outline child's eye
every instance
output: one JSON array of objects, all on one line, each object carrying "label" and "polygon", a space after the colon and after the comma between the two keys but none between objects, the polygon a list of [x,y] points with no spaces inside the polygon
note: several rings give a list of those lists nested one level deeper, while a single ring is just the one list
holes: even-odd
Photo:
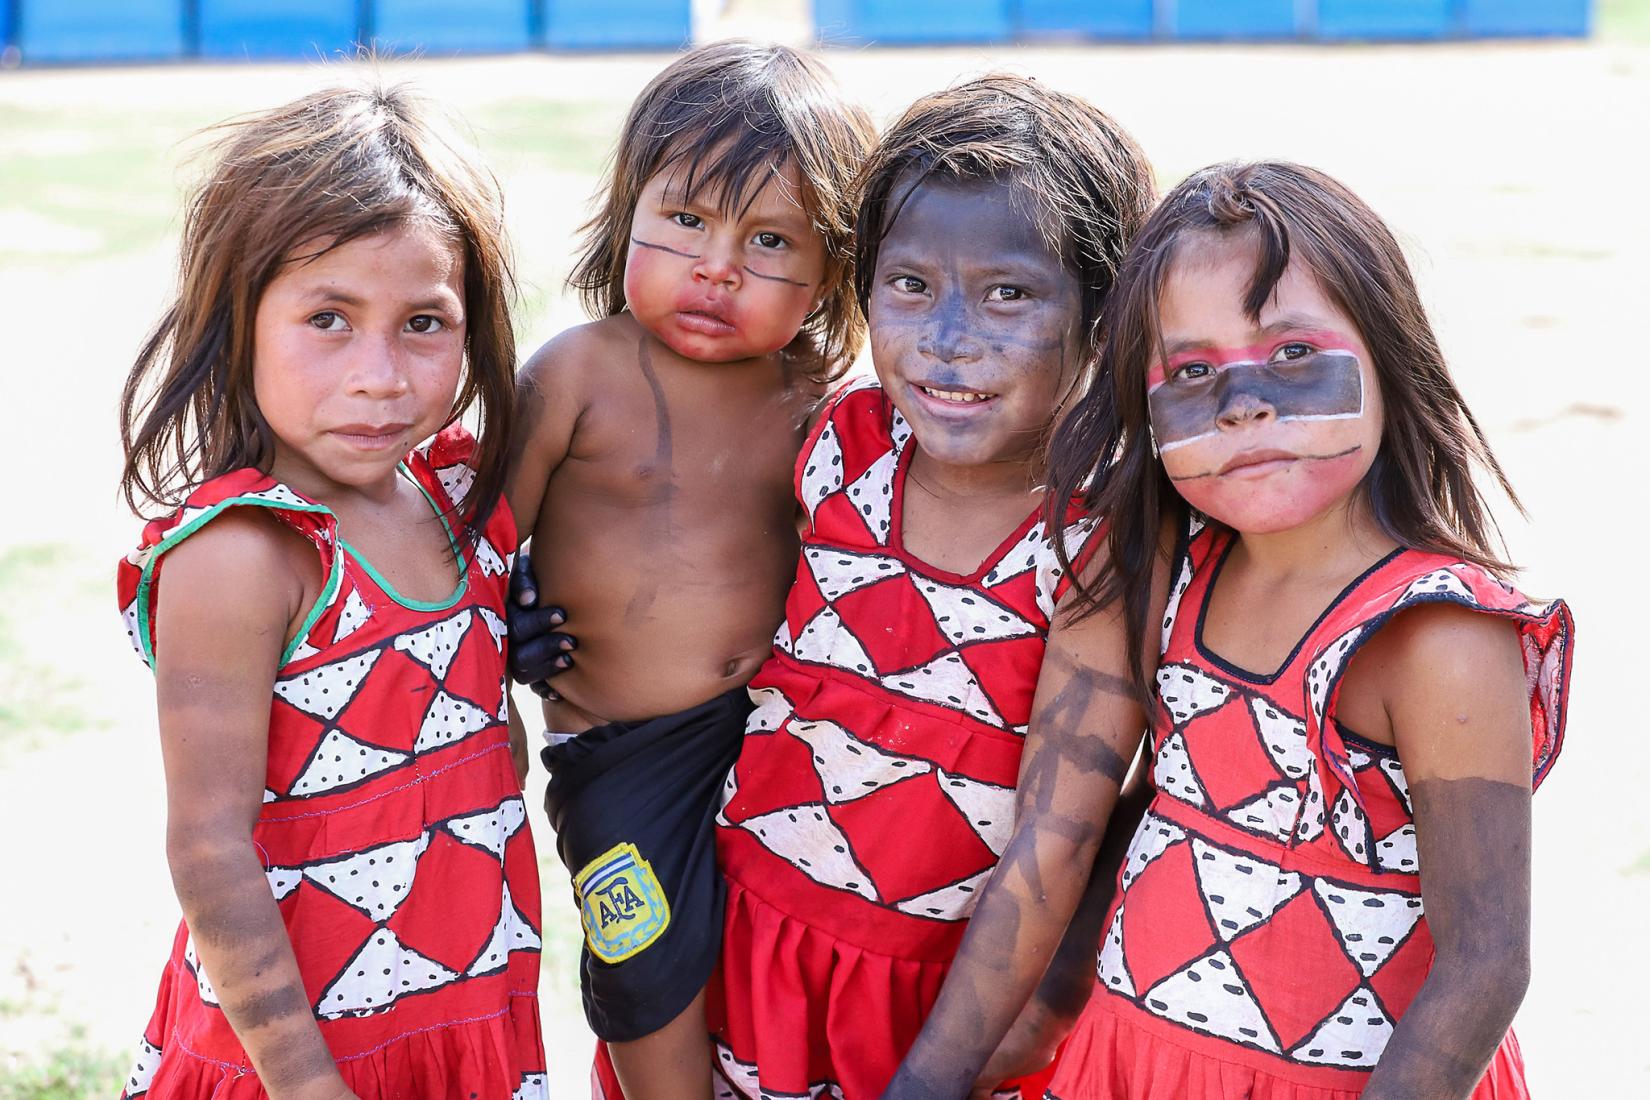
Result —
[{"label": "child's eye", "polygon": [[1290,342],[1279,347],[1274,353],[1274,359],[1279,359],[1287,361],[1297,360],[1312,354],[1315,350],[1311,345],[1300,342]]},{"label": "child's eye", "polygon": [[407,323],[407,327],[413,332],[423,334],[432,334],[442,331],[445,327],[444,323],[438,318],[431,315],[422,314],[413,316]]},{"label": "child's eye", "polygon": [[685,212],[678,212],[671,215],[671,219],[678,224],[686,228],[698,228],[703,224],[702,220],[699,216]]},{"label": "child's eye", "polygon": [[755,242],[762,247],[768,249],[778,249],[783,247],[788,243],[781,235],[771,232],[759,232],[755,238]]},{"label": "child's eye", "polygon": [[926,284],[919,278],[907,275],[898,275],[889,280],[896,290],[906,293],[922,293],[926,288]]},{"label": "child's eye", "polygon": [[1021,288],[1005,285],[992,288],[988,295],[989,300],[1003,302],[1020,300],[1026,297],[1026,292]]},{"label": "child's eye", "polygon": [[1171,378],[1178,381],[1194,381],[1203,379],[1213,375],[1214,369],[1210,364],[1203,362],[1192,362],[1179,365],[1171,373]]},{"label": "child's eye", "polygon": [[331,332],[348,330],[348,326],[342,315],[335,311],[327,310],[316,313],[308,318],[308,323],[319,330]]}]

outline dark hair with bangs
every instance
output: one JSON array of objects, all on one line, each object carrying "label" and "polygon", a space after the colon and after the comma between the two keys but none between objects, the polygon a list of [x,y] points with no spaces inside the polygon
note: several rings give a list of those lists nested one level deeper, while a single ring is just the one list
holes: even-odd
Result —
[{"label": "dark hair with bangs", "polygon": [[1088,363],[1098,353],[1103,309],[1115,283],[1128,244],[1150,207],[1154,192],[1150,163],[1132,137],[1107,115],[1083,99],[1049,89],[1035,80],[1008,74],[990,74],[926,96],[912,104],[884,137],[862,170],[855,248],[856,291],[862,310],[871,296],[880,246],[910,194],[924,179],[1011,181],[1050,247],[1065,258],[1080,284],[1080,318]]},{"label": "dark hair with bangs", "polygon": [[[1222,163],[1194,173],[1169,194],[1148,220],[1127,257],[1110,310],[1107,339],[1095,380],[1056,429],[1050,456],[1050,500],[1067,501],[1080,493],[1087,513],[1107,517],[1109,560],[1100,578],[1075,576],[1080,616],[1121,599],[1135,666],[1135,688],[1145,698],[1151,683],[1143,652],[1154,562],[1159,557],[1162,516],[1184,530],[1189,508],[1172,486],[1152,449],[1146,372],[1163,354],[1159,309],[1162,287],[1187,239],[1200,234],[1253,239],[1257,264],[1242,307],[1256,321],[1293,258],[1305,266],[1329,298],[1353,321],[1370,352],[1386,412],[1379,451],[1361,486],[1377,524],[1401,546],[1455,556],[1506,576],[1511,570],[1494,549],[1500,534],[1472,475],[1475,464],[1486,469],[1522,514],[1522,505],[1451,377],[1401,248],[1384,222],[1346,186],[1317,170],[1285,162]],[[1064,539],[1053,541],[1063,559]]]},{"label": "dark hair with bangs", "polygon": [[260,298],[285,263],[304,263],[351,241],[403,225],[432,227],[462,250],[466,371],[447,424],[478,406],[479,423],[475,481],[457,515],[473,543],[502,492],[513,406],[514,340],[508,309],[514,291],[499,187],[442,119],[404,87],[320,90],[288,104],[215,127],[222,136],[206,150],[213,164],[189,201],[183,229],[177,294],[138,355],[124,385],[120,413],[125,462],[120,483],[129,506],[141,515],[140,499],[173,509],[202,481],[248,466],[268,472],[274,456],[274,436],[256,405],[253,387],[253,325]]},{"label": "dark hair with bangs", "polygon": [[680,172],[682,192],[690,199],[709,189],[717,193],[724,213],[740,212],[785,165],[794,165],[800,182],[799,204],[826,245],[821,305],[805,322],[801,333],[811,341],[825,380],[837,378],[852,363],[864,335],[864,318],[852,294],[852,180],[875,138],[867,112],[846,99],[821,61],[787,47],[729,40],[698,47],[677,59],[647,85],[628,114],[603,187],[600,209],[583,227],[583,251],[569,279],[593,317],[613,316],[625,310],[624,277],[634,209],[649,180],[667,168]]}]

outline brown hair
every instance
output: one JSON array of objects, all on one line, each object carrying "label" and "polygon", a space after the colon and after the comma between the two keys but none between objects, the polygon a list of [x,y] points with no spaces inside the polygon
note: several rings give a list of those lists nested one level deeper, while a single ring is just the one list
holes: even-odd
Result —
[{"label": "brown hair", "polygon": [[802,329],[823,365],[823,378],[837,378],[851,363],[864,336],[864,319],[852,294],[852,180],[874,139],[874,128],[864,110],[846,100],[822,62],[788,47],[728,40],[693,49],[672,63],[648,84],[630,110],[608,170],[599,210],[583,227],[583,251],[569,279],[592,316],[612,316],[625,310],[624,277],[633,213],[647,182],[664,169],[682,170],[682,190],[690,199],[708,188],[718,192],[724,213],[743,209],[763,185],[787,164],[795,165],[801,184],[798,200],[825,245],[824,297]]},{"label": "brown hair", "polygon": [[1089,363],[1098,351],[1103,308],[1114,286],[1128,243],[1149,210],[1154,191],[1150,164],[1136,142],[1111,118],[1083,99],[1051,90],[1032,79],[994,73],[920,98],[892,126],[866,164],[861,177],[855,265],[856,289],[862,309],[867,305],[873,286],[880,245],[916,184],[926,179],[1011,181],[1029,206],[1043,237],[1070,265],[1080,284],[1080,319]]},{"label": "brown hair", "polygon": [[1451,377],[1400,246],[1382,220],[1347,187],[1319,171],[1286,162],[1222,163],[1197,172],[1178,185],[1152,214],[1128,254],[1110,310],[1107,339],[1093,383],[1057,428],[1050,454],[1050,521],[1063,522],[1061,503],[1080,495],[1088,513],[1107,517],[1109,562],[1099,578],[1076,578],[1079,616],[1122,599],[1138,691],[1150,692],[1143,650],[1154,562],[1159,554],[1162,516],[1168,515],[1183,530],[1189,509],[1168,480],[1151,446],[1146,371],[1163,355],[1158,303],[1165,280],[1187,238],[1199,234],[1253,238],[1257,264],[1242,307],[1256,321],[1293,257],[1306,267],[1332,301],[1353,321],[1371,354],[1386,411],[1380,449],[1361,486],[1377,523],[1393,540],[1406,547],[1452,555],[1501,573],[1511,571],[1492,547],[1500,535],[1472,475],[1475,463],[1489,472],[1521,512],[1523,508]]},{"label": "brown hair", "polygon": [[[121,482],[128,505],[141,514],[140,499],[174,508],[200,482],[248,465],[267,472],[273,457],[273,436],[255,402],[252,379],[253,321],[262,294],[286,262],[302,262],[353,240],[410,222],[434,227],[462,248],[467,329],[465,375],[447,423],[479,406],[476,482],[459,511],[467,536],[475,538],[502,493],[513,402],[514,340],[508,309],[514,290],[498,183],[406,87],[322,90],[272,110],[224,123],[209,150],[213,165],[189,201],[183,230],[177,295],[142,348],[125,382],[120,412],[125,461]],[[319,241],[320,252],[295,257],[294,248]]]}]

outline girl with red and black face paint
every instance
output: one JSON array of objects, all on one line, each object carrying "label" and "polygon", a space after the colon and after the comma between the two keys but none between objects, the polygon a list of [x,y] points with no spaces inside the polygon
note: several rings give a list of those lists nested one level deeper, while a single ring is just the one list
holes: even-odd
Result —
[{"label": "girl with red and black face paint", "polygon": [[1098,946],[1081,978],[1098,977],[1050,1090],[1059,1099],[1504,1097],[1526,1095],[1519,1049],[1509,1027],[1529,979],[1530,795],[1552,764],[1563,733],[1574,624],[1564,604],[1531,602],[1511,588],[1492,545],[1493,523],[1471,475],[1475,463],[1513,494],[1446,368],[1400,249],[1383,223],[1339,182],[1284,162],[1213,166],[1181,183],[1150,218],[1127,259],[1111,307],[1101,369],[1051,444],[1052,494],[1077,493],[1111,521],[1099,574],[1081,576],[1086,608],[1120,616],[1139,661],[1131,679],[1150,707],[1153,800],[1134,833],[1108,909],[1074,925],[1068,939]]}]

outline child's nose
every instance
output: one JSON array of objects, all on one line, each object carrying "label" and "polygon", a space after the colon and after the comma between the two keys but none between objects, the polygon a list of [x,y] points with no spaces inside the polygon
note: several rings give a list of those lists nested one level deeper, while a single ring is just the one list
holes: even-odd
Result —
[{"label": "child's nose", "polygon": [[918,341],[918,352],[946,363],[978,360],[981,356],[981,344],[969,327],[965,313],[960,304],[941,300],[935,312],[931,325]]},{"label": "child's nose", "polygon": [[722,286],[735,284],[738,280],[739,270],[738,258],[731,247],[714,241],[708,241],[693,268],[693,277],[696,282]]},{"label": "child's nose", "polygon": [[375,337],[356,341],[348,382],[352,390],[376,396],[394,396],[406,391],[408,383],[404,352],[398,339],[391,335],[380,335]]},{"label": "child's nose", "polygon": [[1231,393],[1221,405],[1216,418],[1218,426],[1223,429],[1231,429],[1272,419],[1276,414],[1272,404],[1264,398],[1256,394],[1239,390]]}]

